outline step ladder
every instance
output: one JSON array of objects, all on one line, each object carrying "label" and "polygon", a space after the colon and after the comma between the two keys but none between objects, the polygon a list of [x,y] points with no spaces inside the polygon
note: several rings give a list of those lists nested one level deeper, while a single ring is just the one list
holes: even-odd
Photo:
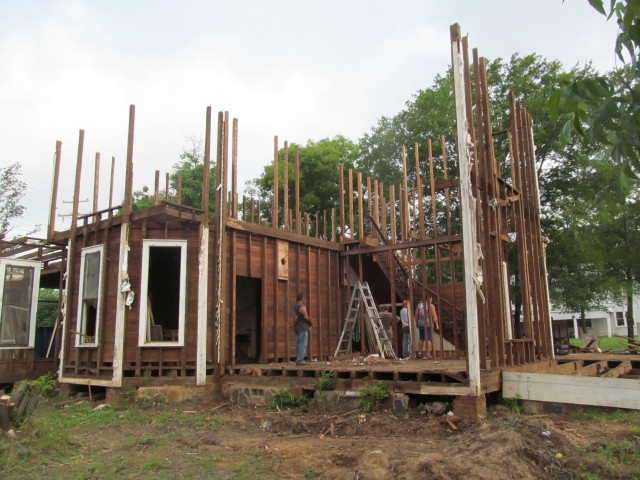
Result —
[{"label": "step ladder", "polygon": [[374,342],[379,353],[382,358],[397,358],[390,340],[387,335],[369,288],[367,281],[363,283],[357,282],[354,287],[343,329],[341,336],[334,354],[334,356],[351,353],[351,348],[354,329],[359,315],[361,301],[364,301],[367,320],[367,328],[373,335]]}]

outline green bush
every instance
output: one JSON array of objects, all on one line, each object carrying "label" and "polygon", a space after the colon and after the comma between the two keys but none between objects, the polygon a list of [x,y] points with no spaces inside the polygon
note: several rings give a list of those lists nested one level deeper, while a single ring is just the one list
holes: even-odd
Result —
[{"label": "green bush", "polygon": [[505,398],[503,398],[503,403],[511,409],[513,413],[518,414],[524,413],[522,407],[519,402],[519,399],[522,397],[518,394],[517,393],[515,397]]},{"label": "green bush", "polygon": [[303,396],[296,395],[284,389],[277,389],[279,390],[274,390],[272,396],[270,404],[271,408],[277,408],[279,409],[287,407],[300,408],[307,408],[309,401],[309,399]]},{"label": "green bush", "polygon": [[29,382],[29,387],[33,392],[41,395],[45,395],[55,389],[57,384],[56,378],[56,374],[52,372],[48,372],[47,374],[41,376],[33,381]]},{"label": "green bush", "polygon": [[321,371],[318,379],[315,383],[316,388],[321,391],[332,390],[335,385],[335,371]]},{"label": "green bush", "polygon": [[378,383],[374,385],[367,385],[358,391],[359,400],[359,404],[366,412],[370,412],[381,407],[384,400],[387,396],[386,386],[382,383]]}]

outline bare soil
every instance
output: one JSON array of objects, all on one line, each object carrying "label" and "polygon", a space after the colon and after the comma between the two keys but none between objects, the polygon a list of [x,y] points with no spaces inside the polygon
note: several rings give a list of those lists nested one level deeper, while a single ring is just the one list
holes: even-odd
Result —
[{"label": "bare soil", "polygon": [[[34,453],[28,450],[29,435],[35,440],[42,428],[25,425],[15,440],[1,440],[9,467],[1,478],[114,478],[151,479],[155,478],[292,479],[484,479],[571,479],[640,478],[637,464],[629,466],[622,462],[604,463],[600,452],[614,441],[629,440],[639,452],[640,417],[636,415],[631,423],[627,420],[593,420],[585,416],[513,414],[505,405],[492,406],[487,420],[473,424],[445,415],[438,416],[418,408],[409,410],[406,415],[396,416],[387,411],[368,413],[361,411],[315,414],[296,409],[279,411],[260,407],[221,403],[138,405],[115,408],[121,419],[128,408],[152,419],[146,424],[116,423],[108,426],[92,425],[90,421],[67,430],[72,439],[65,453],[37,465]],[[52,401],[41,406],[35,416],[66,408],[64,403]]]}]

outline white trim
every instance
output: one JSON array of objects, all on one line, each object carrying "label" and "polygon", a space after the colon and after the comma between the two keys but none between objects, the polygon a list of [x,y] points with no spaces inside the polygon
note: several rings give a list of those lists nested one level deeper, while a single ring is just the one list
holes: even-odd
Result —
[{"label": "white trim", "polygon": [[[180,347],[184,346],[185,329],[186,293],[186,286],[187,240],[145,239],[143,243],[142,268],[141,275],[140,309],[138,346],[143,347]],[[151,247],[175,247],[180,248],[180,274],[179,297],[178,328],[178,341],[150,342],[146,341],[146,335],[148,308],[147,309],[148,284],[149,252]]]},{"label": "white trim", "polygon": [[[76,315],[76,331],[80,332],[75,334],[75,348],[95,347],[99,345],[100,320],[103,300],[103,281],[102,283],[104,264],[104,245],[100,244],[82,249],[81,252],[80,275],[79,282],[78,299]],[[80,333],[85,333],[83,330],[85,326],[83,320],[84,311],[83,298],[83,294],[85,275],[85,257],[89,254],[100,252],[98,272],[98,300],[96,312],[95,333],[93,343],[85,343],[81,342],[81,337]]]},{"label": "white trim", "polygon": [[466,105],[464,71],[465,66],[462,52],[460,50],[460,40],[451,40],[457,135],[460,195],[460,203],[463,233],[464,280],[465,288],[465,309],[467,340],[467,349],[469,384],[471,395],[480,396],[481,383],[480,354],[478,323],[477,298],[476,288],[480,288],[482,281],[482,271],[479,262],[479,248],[476,238],[476,217],[475,213],[476,203],[471,186],[471,165],[474,160],[471,142],[468,131],[469,126],[466,117]]},{"label": "white trim", "polygon": [[112,382],[114,387],[120,387],[122,382],[122,368],[124,356],[124,343],[125,321],[126,316],[125,299],[127,293],[123,287],[129,283],[128,268],[128,260],[129,246],[128,239],[129,223],[124,223],[121,227],[119,256],[118,285],[115,326],[113,368],[113,378]]},{"label": "white trim", "polygon": [[209,236],[209,228],[201,224],[199,266],[198,295],[197,346],[196,375],[196,385],[206,385],[206,359],[207,337],[207,321],[208,299]]},{"label": "white trim", "polygon": [[37,307],[39,292],[39,282],[40,278],[41,262],[37,261],[6,259],[0,259],[0,315],[2,310],[2,303],[4,299],[4,287],[6,271],[6,266],[11,266],[28,267],[33,268],[33,272],[31,290],[29,326],[28,345],[10,345],[0,346],[0,349],[34,349]]}]

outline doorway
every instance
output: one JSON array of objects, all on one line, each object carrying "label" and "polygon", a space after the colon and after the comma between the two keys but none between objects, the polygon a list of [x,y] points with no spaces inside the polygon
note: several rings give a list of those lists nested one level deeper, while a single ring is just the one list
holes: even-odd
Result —
[{"label": "doorway", "polygon": [[260,357],[261,321],[261,279],[241,276],[236,276],[236,312],[235,359],[235,363],[257,363]]}]

